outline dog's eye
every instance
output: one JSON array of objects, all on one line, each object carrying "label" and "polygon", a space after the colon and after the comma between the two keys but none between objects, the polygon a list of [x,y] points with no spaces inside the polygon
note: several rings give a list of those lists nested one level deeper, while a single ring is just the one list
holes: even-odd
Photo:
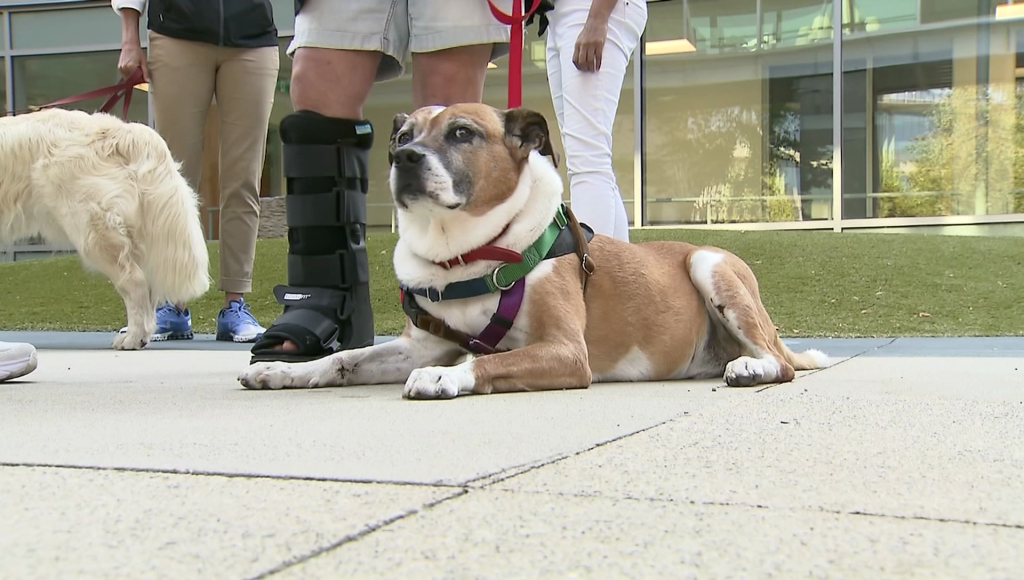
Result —
[{"label": "dog's eye", "polygon": [[412,140],[412,136],[410,132],[404,132],[399,134],[396,138],[396,144],[400,146],[406,145]]},{"label": "dog's eye", "polygon": [[474,134],[473,130],[463,126],[454,128],[450,134],[455,140],[460,141],[468,141],[472,139]]}]

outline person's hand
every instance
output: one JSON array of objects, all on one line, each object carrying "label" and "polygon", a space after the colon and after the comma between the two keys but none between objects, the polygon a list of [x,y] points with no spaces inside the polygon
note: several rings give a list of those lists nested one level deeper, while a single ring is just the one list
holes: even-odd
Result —
[{"label": "person's hand", "polygon": [[142,68],[144,78],[147,83],[150,82],[150,78],[145,53],[139,43],[128,43],[122,45],[121,51],[118,63],[118,68],[123,78],[128,79],[137,69]]},{"label": "person's hand", "polygon": [[577,39],[573,58],[573,62],[577,69],[586,72],[595,72],[600,70],[604,46],[606,41],[608,30],[607,22],[596,21],[588,19]]}]

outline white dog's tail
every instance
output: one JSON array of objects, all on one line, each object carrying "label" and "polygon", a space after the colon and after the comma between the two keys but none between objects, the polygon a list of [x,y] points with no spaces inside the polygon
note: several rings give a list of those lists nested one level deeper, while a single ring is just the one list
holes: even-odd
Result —
[{"label": "white dog's tail", "polygon": [[776,339],[776,346],[789,363],[793,366],[795,370],[813,370],[825,368],[831,366],[831,360],[827,355],[816,349],[809,349],[803,352],[797,353],[790,350],[786,344],[778,336]]},{"label": "white dog's tail", "polygon": [[156,131],[143,124],[127,124],[122,126],[110,143],[131,163],[135,164],[140,203],[141,240],[143,244],[143,254],[140,264],[149,282],[155,300],[164,300],[174,303],[184,303],[202,296],[210,288],[209,256],[201,225],[198,196],[180,172],[180,165],[173,158],[166,144]]}]

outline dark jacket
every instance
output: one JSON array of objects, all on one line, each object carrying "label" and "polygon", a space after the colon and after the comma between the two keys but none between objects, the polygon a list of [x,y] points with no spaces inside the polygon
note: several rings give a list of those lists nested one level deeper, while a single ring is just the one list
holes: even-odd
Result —
[{"label": "dark jacket", "polygon": [[169,37],[221,46],[247,48],[278,46],[278,34],[274,21],[271,0],[149,0],[148,13],[148,29]]}]

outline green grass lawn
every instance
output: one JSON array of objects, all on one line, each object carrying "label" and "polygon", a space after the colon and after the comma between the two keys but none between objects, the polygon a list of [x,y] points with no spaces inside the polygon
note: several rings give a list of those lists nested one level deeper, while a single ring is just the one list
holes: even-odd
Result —
[{"label": "green grass lawn", "polygon": [[[760,279],[762,298],[784,337],[977,336],[1024,335],[1024,239],[938,236],[907,234],[870,234],[819,232],[737,232],[681,230],[651,230],[632,233],[634,242],[669,239],[721,246],[746,259]],[[106,278],[84,272],[75,257],[58,258],[0,265],[0,330],[117,330],[126,322],[123,304]],[[391,264],[395,235],[371,234],[368,242],[377,333],[399,333],[404,323]],[[281,312],[271,293],[274,285],[286,282],[286,241],[266,240],[258,242],[253,293],[247,297],[254,313],[266,326]],[[212,333],[223,296],[214,290],[192,305],[194,326],[198,332]],[[214,280],[218,270],[218,246],[210,245]]]}]

